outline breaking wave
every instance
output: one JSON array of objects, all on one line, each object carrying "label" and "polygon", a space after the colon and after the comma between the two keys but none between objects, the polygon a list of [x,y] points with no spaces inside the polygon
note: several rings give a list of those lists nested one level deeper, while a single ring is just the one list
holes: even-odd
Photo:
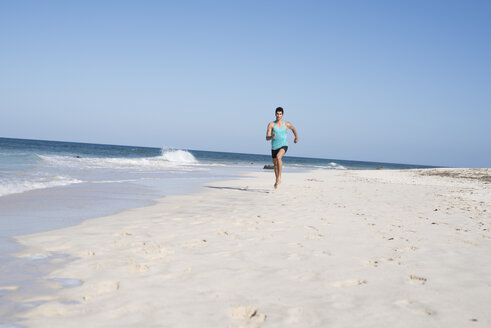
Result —
[{"label": "breaking wave", "polygon": [[38,155],[40,159],[54,166],[58,166],[83,169],[84,168],[97,168],[116,169],[120,168],[145,169],[161,169],[172,168],[174,169],[180,166],[188,166],[195,165],[199,163],[196,159],[190,152],[183,150],[166,150],[162,149],[160,156],[144,157],[88,157],[60,155]]}]

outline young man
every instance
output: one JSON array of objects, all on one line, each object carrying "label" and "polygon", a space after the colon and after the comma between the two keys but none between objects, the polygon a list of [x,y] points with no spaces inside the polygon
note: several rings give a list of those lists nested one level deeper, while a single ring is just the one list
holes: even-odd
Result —
[{"label": "young man", "polygon": [[294,143],[298,143],[298,138],[297,131],[290,122],[283,121],[283,114],[284,112],[282,107],[277,107],[275,111],[276,121],[268,123],[266,138],[267,141],[271,140],[272,152],[272,158],[276,179],[274,186],[275,190],[281,182],[282,164],[282,158],[285,154],[288,148],[287,137],[287,130],[291,129],[295,137]]}]

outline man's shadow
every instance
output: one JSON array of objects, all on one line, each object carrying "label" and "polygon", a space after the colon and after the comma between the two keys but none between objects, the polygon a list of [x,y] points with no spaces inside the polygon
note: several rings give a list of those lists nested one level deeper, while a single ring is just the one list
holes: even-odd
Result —
[{"label": "man's shadow", "polygon": [[204,187],[213,189],[230,190],[244,191],[251,192],[266,193],[270,193],[270,190],[264,189],[256,189],[245,187],[242,188],[238,187],[226,187],[208,186],[204,186]]}]

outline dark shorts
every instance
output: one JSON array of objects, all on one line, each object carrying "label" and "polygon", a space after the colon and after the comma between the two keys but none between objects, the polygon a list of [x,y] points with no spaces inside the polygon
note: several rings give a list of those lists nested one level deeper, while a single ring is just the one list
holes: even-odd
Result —
[{"label": "dark shorts", "polygon": [[286,154],[287,150],[288,150],[288,146],[284,146],[280,148],[275,150],[272,150],[272,157],[273,159],[276,158],[279,151],[279,150],[284,149]]}]

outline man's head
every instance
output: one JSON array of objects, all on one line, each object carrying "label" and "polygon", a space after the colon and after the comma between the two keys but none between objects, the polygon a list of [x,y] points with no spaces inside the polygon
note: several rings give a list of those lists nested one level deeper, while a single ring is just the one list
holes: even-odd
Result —
[{"label": "man's head", "polygon": [[279,121],[281,121],[283,116],[283,108],[281,107],[277,107],[275,111],[276,120]]}]

